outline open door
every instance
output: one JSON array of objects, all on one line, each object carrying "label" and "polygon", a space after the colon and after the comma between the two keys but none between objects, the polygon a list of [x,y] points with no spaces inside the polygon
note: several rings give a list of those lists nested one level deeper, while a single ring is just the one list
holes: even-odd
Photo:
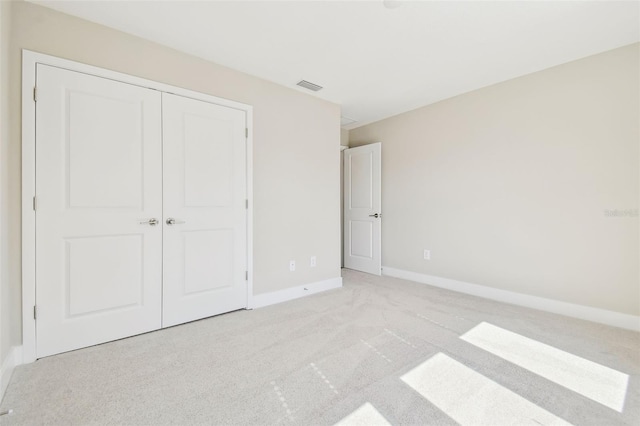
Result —
[{"label": "open door", "polygon": [[381,146],[381,142],[349,149],[344,151],[344,267],[381,276]]}]

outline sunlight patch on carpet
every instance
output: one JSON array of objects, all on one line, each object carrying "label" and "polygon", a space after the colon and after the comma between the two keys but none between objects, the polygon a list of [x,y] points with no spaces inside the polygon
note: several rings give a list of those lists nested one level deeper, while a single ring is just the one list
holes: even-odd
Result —
[{"label": "sunlight patch on carpet", "polygon": [[336,426],[392,426],[373,406],[373,405],[368,402],[361,406],[356,410],[336,424]]},{"label": "sunlight patch on carpet", "polygon": [[496,326],[483,322],[460,337],[461,339],[570,390],[619,412],[623,411],[629,376],[616,370],[610,368]]},{"label": "sunlight patch on carpet", "polygon": [[401,377],[402,381],[408,385],[451,418],[462,425],[514,425],[519,424],[568,425],[569,423],[466,366],[442,353],[438,353]]}]

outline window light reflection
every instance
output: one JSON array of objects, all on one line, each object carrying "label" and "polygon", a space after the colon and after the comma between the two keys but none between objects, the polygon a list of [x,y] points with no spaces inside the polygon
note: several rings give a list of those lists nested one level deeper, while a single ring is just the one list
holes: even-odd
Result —
[{"label": "window light reflection", "polygon": [[516,425],[531,424],[554,425],[568,425],[565,421],[508,389],[496,383],[488,378],[442,353],[438,353],[401,377],[404,382],[454,420],[462,425]]},{"label": "window light reflection", "polygon": [[462,335],[461,339],[562,386],[619,412],[623,411],[629,376],[618,371],[515,333],[484,322]]},{"label": "window light reflection", "polygon": [[361,406],[356,410],[336,424],[336,426],[391,426],[389,422],[377,411],[373,405],[368,402]]}]

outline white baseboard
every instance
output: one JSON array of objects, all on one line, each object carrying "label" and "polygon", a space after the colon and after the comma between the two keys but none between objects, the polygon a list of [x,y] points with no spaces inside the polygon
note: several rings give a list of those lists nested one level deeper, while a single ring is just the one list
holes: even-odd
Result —
[{"label": "white baseboard", "polygon": [[22,348],[23,347],[19,346],[12,347],[0,368],[0,402],[3,397],[10,380],[13,372],[16,367],[22,364]]},{"label": "white baseboard", "polygon": [[404,279],[484,298],[516,305],[540,310],[626,329],[640,332],[640,317],[607,310],[580,305],[534,296],[489,287],[455,280],[387,267],[383,267],[383,275]]},{"label": "white baseboard", "polygon": [[304,285],[293,287],[273,292],[256,295],[253,296],[252,302],[250,308],[258,308],[280,303],[314,294],[325,291],[342,287],[342,277],[337,277]]}]

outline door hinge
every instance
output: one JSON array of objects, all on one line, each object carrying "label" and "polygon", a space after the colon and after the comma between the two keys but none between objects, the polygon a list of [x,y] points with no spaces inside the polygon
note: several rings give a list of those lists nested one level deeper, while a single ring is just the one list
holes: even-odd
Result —
[{"label": "door hinge", "polygon": [[248,209],[249,203],[248,204],[248,199],[246,199],[245,202],[245,208]]},{"label": "door hinge", "polygon": [[247,128],[245,128],[245,137],[248,138],[249,133],[249,129]]},{"label": "door hinge", "polygon": [[36,211],[37,204],[36,203],[36,198],[34,195],[33,199],[32,204],[33,202],[33,210]]},{"label": "door hinge", "polygon": [[245,271],[245,280],[249,281],[248,280],[248,271]]},{"label": "door hinge", "polygon": [[33,317],[35,321],[37,318],[37,309],[36,305],[34,305],[33,310]]},{"label": "door hinge", "polygon": [[37,102],[37,87],[34,87],[33,90],[33,98],[34,102]]}]

